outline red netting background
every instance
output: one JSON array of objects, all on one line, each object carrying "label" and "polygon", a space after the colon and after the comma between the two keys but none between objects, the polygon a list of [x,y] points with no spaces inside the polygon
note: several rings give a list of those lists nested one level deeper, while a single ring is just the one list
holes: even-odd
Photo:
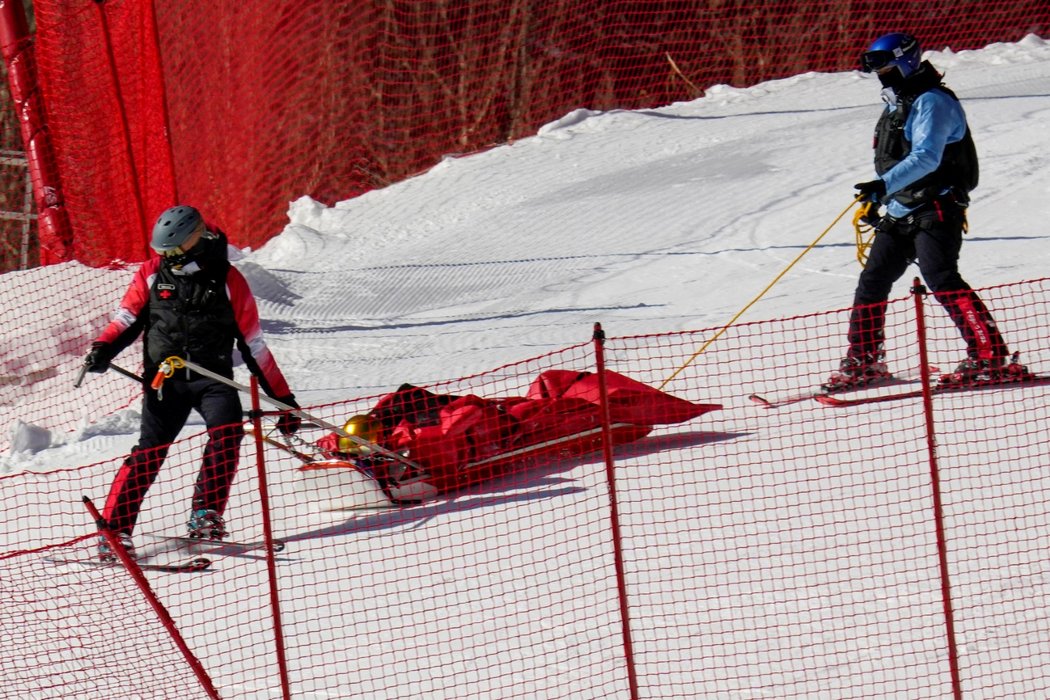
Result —
[{"label": "red netting background", "polygon": [[557,3],[517,0],[334,3],[279,0],[158,3],[36,0],[38,65],[74,236],[75,258],[93,266],[143,259],[152,220],[176,200],[195,204],[211,215],[239,247],[257,247],[283,228],[287,203],[305,194],[329,204],[404,178],[431,166],[445,155],[474,151],[535,133],[538,127],[575,109],[640,108],[695,98],[714,83],[745,85],[804,72],[854,69],[860,51],[882,32],[905,28],[923,37],[925,49],[970,49],[1050,31],[1050,6],[1043,0],[981,2],[956,0],[868,2],[814,1],[577,0]]},{"label": "red netting background", "polygon": [[[947,697],[953,692],[935,521],[931,505],[930,425],[918,399],[859,409],[820,409],[807,404],[768,412],[747,402],[748,393],[809,385],[839,359],[847,313],[841,311],[735,326],[695,359],[713,329],[608,340],[607,367],[653,387],[689,364],[664,390],[685,400],[724,404],[691,422],[665,424],[615,449],[614,492],[597,448],[545,452],[414,507],[358,509],[338,478],[317,479],[288,451],[247,441],[226,520],[238,541],[259,541],[264,511],[288,546],[274,556],[281,614],[268,597],[267,552],[222,550],[210,571],[189,575],[152,572],[149,582],[226,698],[280,697],[283,659],[293,697],[628,697],[632,669],[642,697]],[[150,222],[177,199],[201,205],[239,246],[259,246],[284,226],[286,202],[306,194],[329,204],[409,176],[443,158],[520,138],[575,108],[638,108],[694,98],[714,83],[744,85],[806,71],[852,69],[860,48],[884,30],[906,28],[923,36],[927,48],[968,49],[1050,31],[1047,2],[385,2],[68,2],[36,1],[38,64],[78,261],[95,266],[143,259]],[[1050,525],[1046,388],[1035,386],[939,396],[933,411],[961,686],[968,697],[1045,697],[1050,691],[1050,588],[1045,534]],[[97,539],[81,498],[103,499],[118,462],[0,476],[6,518],[0,536],[0,697],[205,697],[142,595],[123,571],[51,563],[52,558],[93,556]],[[62,406],[45,389],[59,359],[79,354],[128,278],[124,269],[69,290],[44,273],[4,272],[3,283],[50,300],[47,312],[4,309],[13,344],[0,377],[0,406],[27,422],[85,429],[86,418],[138,402],[126,379],[109,372]],[[145,504],[135,540],[183,531],[204,437],[196,433],[177,442]],[[981,291],[1007,336],[1033,366],[1046,365],[1047,280],[1035,280]],[[586,344],[428,389],[489,399],[523,396],[544,370],[595,371],[594,348]],[[888,348],[899,368],[917,367],[912,299],[891,304]],[[958,336],[936,307],[928,312],[933,363],[949,367],[958,356]],[[374,405],[377,396],[306,408],[335,424]],[[6,176],[3,194],[14,202],[26,197],[24,168]],[[24,256],[5,243],[3,270],[26,266]],[[265,465],[271,501],[263,505],[257,459]],[[19,221],[6,240],[33,238]],[[14,147],[5,117],[4,150]],[[278,622],[286,652],[277,656]]]}]

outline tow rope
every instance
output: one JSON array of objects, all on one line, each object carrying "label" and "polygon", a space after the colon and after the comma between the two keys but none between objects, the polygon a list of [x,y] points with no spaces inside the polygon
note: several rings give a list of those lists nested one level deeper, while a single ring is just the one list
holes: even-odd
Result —
[{"label": "tow rope", "polygon": [[733,325],[741,316],[764,296],[773,286],[779,282],[796,263],[816,246],[823,238],[848,212],[860,199],[859,193],[850,202],[848,206],[839,213],[827,228],[776,276],[769,285],[746,305],[724,326],[709,339],[679,367],[673,372],[657,387],[661,390],[685,369],[719,337]]},{"label": "tow rope", "polygon": [[866,201],[861,203],[854,215],[853,222],[855,232],[856,250],[856,257],[861,266],[865,268],[868,258],[868,252],[874,239],[876,226],[871,222],[878,219],[877,209],[878,205],[873,202]]}]

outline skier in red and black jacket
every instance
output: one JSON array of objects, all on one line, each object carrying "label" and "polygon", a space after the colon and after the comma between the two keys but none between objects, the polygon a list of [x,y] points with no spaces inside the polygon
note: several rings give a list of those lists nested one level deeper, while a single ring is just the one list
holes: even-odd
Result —
[{"label": "skier in red and black jacket", "polygon": [[[125,460],[112,485],[102,515],[127,549],[145,494],[155,480],[169,448],[185,424],[191,410],[196,410],[206,422],[208,438],[192,499],[191,516],[188,525],[191,537],[222,539],[227,535],[223,515],[239,460],[240,444],[244,435],[242,407],[237,388],[183,368],[164,381],[161,392],[149,386],[159,364],[172,355],[192,362],[221,376],[233,379],[233,350],[235,346],[267,395],[296,409],[298,405],[262,336],[256,303],[245,277],[228,260],[226,235],[208,227],[197,209],[181,204],[162,213],[153,228],[151,247],[159,254],[140,265],[113,318],[94,343],[84,361],[88,372],[104,372],[121,351],[143,334],[144,390],[139,441]],[[294,413],[282,413],[276,426],[286,436],[298,430],[301,421]],[[104,561],[116,558],[102,537],[99,555]]]}]

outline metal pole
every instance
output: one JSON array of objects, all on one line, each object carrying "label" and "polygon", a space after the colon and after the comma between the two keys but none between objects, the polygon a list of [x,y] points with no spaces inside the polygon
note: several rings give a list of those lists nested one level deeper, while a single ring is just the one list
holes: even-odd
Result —
[{"label": "metal pole", "polygon": [[[144,384],[142,377],[130,371],[111,363],[109,368],[124,376],[129,378],[141,384]],[[87,364],[84,364],[79,371],[74,386],[75,388],[79,388],[82,384],[84,378],[88,370]]]},{"label": "metal pole", "polygon": [[[259,399],[266,402],[282,411],[293,413],[306,421],[336,433],[365,448],[372,452],[385,456],[413,469],[420,470],[420,465],[398,453],[387,449],[377,444],[346,432],[342,427],[329,423],[302,410],[288,405],[264,395],[260,395]],[[175,360],[187,369],[208,377],[251,395],[253,391],[248,387],[205,368],[189,360],[184,360],[180,358],[169,358],[162,363],[153,381],[153,388],[159,388],[166,376],[170,376],[174,369],[170,361]]]}]

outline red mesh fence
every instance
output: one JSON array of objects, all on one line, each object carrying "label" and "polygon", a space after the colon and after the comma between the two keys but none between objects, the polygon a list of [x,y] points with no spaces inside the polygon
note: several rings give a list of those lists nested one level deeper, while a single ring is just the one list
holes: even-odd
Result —
[{"label": "red mesh fence", "polygon": [[138,261],[146,255],[148,231],[157,214],[178,199],[202,207],[239,247],[257,247],[283,228],[287,203],[305,194],[329,204],[399,180],[435,164],[443,155],[470,152],[533,134],[542,125],[575,109],[642,108],[695,98],[714,83],[744,85],[805,72],[855,69],[859,52],[881,33],[905,28],[922,37],[925,48],[964,50],[1050,31],[1050,8],[1044,0],[846,2],[842,0],[699,2],[691,0],[578,0],[558,3],[518,0],[471,2],[194,2],[162,3],[35,0],[40,78],[72,227],[75,259],[97,267],[113,260]]},{"label": "red mesh fence", "polygon": [[[212,567],[198,574],[148,573],[151,584],[225,698],[279,697],[285,680],[296,697],[629,697],[633,680],[644,697],[946,697],[953,692],[931,481],[928,425],[920,399],[835,409],[804,401],[767,411],[747,399],[755,391],[776,402],[824,377],[843,352],[845,311],[733,327],[695,358],[714,330],[612,339],[605,344],[607,369],[696,404],[721,403],[722,410],[652,426],[624,422],[624,400],[611,408],[626,610],[620,607],[611,501],[594,402],[546,402],[567,375],[595,369],[594,346],[588,344],[426,389],[442,397],[482,397],[457,404],[461,424],[447,435],[386,429],[392,450],[408,449],[412,461],[365,460],[364,467],[428,497],[419,505],[380,509],[385,495],[314,429],[300,442],[264,448],[274,530],[287,546],[274,555],[288,678],[282,679],[266,557],[262,547],[206,546]],[[150,221],[177,198],[202,206],[239,246],[258,246],[282,228],[286,202],[305,194],[330,203],[409,176],[443,157],[521,138],[574,108],[640,108],[694,98],[713,83],[744,85],[810,70],[851,70],[861,48],[880,32],[907,27],[930,48],[968,49],[1050,31],[1046,2],[786,2],[154,3],[37,0],[37,59],[78,260],[91,265],[143,259]],[[1047,565],[1047,387],[1033,386],[939,395],[932,404],[961,687],[969,697],[1042,697],[1050,693]],[[202,697],[206,696],[141,594],[123,571],[47,560],[95,556],[96,538],[80,498],[103,499],[119,464],[0,476],[0,494],[8,514],[0,535],[0,697]],[[134,385],[110,372],[70,402],[56,400],[52,390],[73,380],[55,370],[56,358],[82,355],[108,311],[83,317],[101,299],[118,299],[128,277],[121,269],[70,288],[68,265],[48,271],[4,273],[4,287],[50,303],[4,309],[7,348],[0,366],[0,426],[21,421],[79,435],[91,417],[138,404]],[[204,435],[179,440],[147,498],[135,536],[140,551],[158,555],[185,526]],[[982,290],[1012,347],[1034,368],[1046,365],[1047,280]],[[249,436],[226,519],[236,540],[256,544],[263,536],[256,452]],[[0,127],[0,209],[23,212],[28,195],[14,116],[8,111]],[[918,368],[912,298],[891,304],[887,350],[898,373]],[[24,217],[2,219],[0,271],[32,267],[39,259],[34,224]],[[933,301],[927,311],[933,364],[950,368],[962,354],[957,332]],[[335,424],[373,409],[383,397],[373,395],[309,410]],[[288,448],[319,460],[309,470]]]},{"label": "red mesh fence", "polygon": [[[127,270],[106,271],[101,274],[77,275],[79,264],[67,263],[32,270],[8,272],[3,275],[4,297],[12,302],[3,309],[4,346],[0,359],[0,452],[33,450],[31,445],[13,444],[13,434],[31,439],[33,433],[18,429],[20,425],[45,426],[59,434],[88,430],[105,430],[104,426],[90,425],[94,419],[135,403],[140,393],[133,383],[115,373],[93,378],[100,390],[68,397],[68,388],[75,380],[80,367],[71,358],[82,357],[110,318],[114,307],[99,306],[99,299],[119,300],[128,284]],[[128,369],[137,370],[135,358],[141,357],[141,340],[127,351]],[[33,303],[45,298],[48,303]]]},{"label": "red mesh fence", "polygon": [[[85,545],[81,543],[20,555],[0,554],[0,591],[5,601],[5,614],[0,615],[0,656],[3,660],[4,698],[78,698],[103,697],[175,699],[205,697],[196,678],[131,578],[108,569],[82,567],[78,569],[40,564],[40,557],[70,557]],[[26,567],[27,556],[38,562]]]},{"label": "red mesh fence", "polygon": [[[272,554],[291,697],[631,697],[632,677],[641,697],[990,697],[1044,697],[1050,690],[1047,527],[1050,385],[1033,384],[936,394],[929,424],[921,397],[842,408],[802,400],[770,410],[748,400],[753,392],[774,401],[819,381],[842,355],[846,310],[730,327],[701,354],[695,354],[719,329],[608,339],[604,347],[622,561],[618,568],[606,467],[591,427],[600,424],[595,344],[587,343],[464,379],[307,409],[321,425],[286,443],[272,433],[263,449],[273,531],[287,546]],[[10,513],[0,540],[5,605],[0,610],[3,668],[16,668],[14,691],[0,688],[0,697],[26,697],[30,685],[43,697],[72,697],[101,688],[108,697],[202,696],[122,570],[48,563],[49,546],[91,557],[95,541],[81,495],[102,499],[118,465],[102,463],[71,470],[0,477],[0,496]],[[148,573],[154,588],[224,698],[280,697],[282,685],[265,549],[227,544],[202,546],[213,566],[198,574]],[[141,552],[184,530],[204,434],[177,441],[144,506],[134,537]],[[981,290],[1009,343],[1033,367],[1046,366],[1049,279]],[[259,474],[251,435],[226,515],[233,539],[251,544],[263,538]],[[899,375],[919,366],[914,298],[891,301],[887,327],[888,362]],[[962,355],[962,341],[941,307],[924,299],[930,363],[949,369]],[[396,454],[364,456],[323,427],[369,412],[378,420],[372,435]],[[57,648],[92,666],[91,679],[52,667]],[[943,544],[954,629],[950,637],[938,547]],[[401,499],[422,495],[421,504],[385,507],[380,482]],[[915,389],[916,382],[867,389],[856,396],[885,395]],[[146,677],[155,669],[156,693],[121,684]],[[942,542],[932,496],[935,472],[943,509]]]}]

